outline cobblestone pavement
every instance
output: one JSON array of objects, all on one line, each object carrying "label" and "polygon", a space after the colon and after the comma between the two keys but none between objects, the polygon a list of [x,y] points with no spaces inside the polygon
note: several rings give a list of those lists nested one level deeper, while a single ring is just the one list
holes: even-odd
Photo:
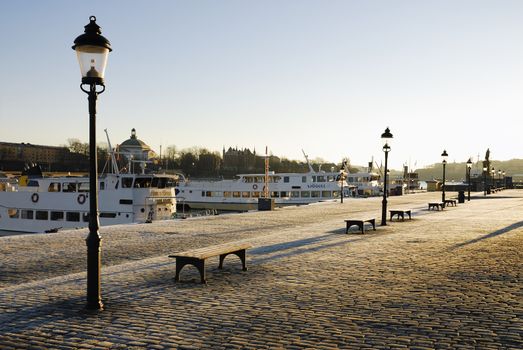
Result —
[{"label": "cobblestone pavement", "polygon": [[[439,211],[427,211],[427,202],[439,200],[439,193],[426,193],[389,198],[389,208],[413,208],[413,220],[395,221],[362,235],[355,228],[346,236],[343,219],[375,217],[380,222],[381,198],[349,199],[344,204],[330,203],[281,209],[271,212],[258,212],[139,225],[103,227],[103,259],[102,294],[106,309],[98,314],[84,311],[85,298],[86,230],[72,231],[51,234],[0,237],[0,349],[65,349],[171,349],[384,349],[399,348],[424,349],[523,349],[523,191],[509,190],[485,197],[478,194],[469,202]],[[196,270],[190,266],[183,269],[180,283],[173,282],[175,264],[166,255],[178,251],[236,240],[250,241],[255,247],[247,252],[249,270],[243,273],[238,258],[227,257],[223,270],[216,270],[217,260],[211,259],[207,267],[207,285],[200,285]]]}]

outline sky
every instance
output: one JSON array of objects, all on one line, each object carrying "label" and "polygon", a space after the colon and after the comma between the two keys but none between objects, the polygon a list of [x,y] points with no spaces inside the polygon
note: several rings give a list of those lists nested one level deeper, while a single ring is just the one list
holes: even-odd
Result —
[{"label": "sky", "polygon": [[388,159],[390,168],[399,169],[405,164],[418,168],[440,162],[443,149],[447,150],[450,162],[464,162],[470,157],[483,159],[488,147],[491,161],[523,158],[521,135],[523,123],[523,1],[495,0],[258,0],[136,1],[0,0],[0,121],[0,141],[49,145],[66,145],[68,139],[88,140],[89,127],[87,97],[80,89],[81,76],[75,52],[71,49],[74,39],[81,34],[91,15],[95,15],[104,35],[112,44],[105,76],[106,90],[98,99],[97,141],[104,142],[106,128],[114,146],[129,138],[132,127],[136,128],[137,136],[157,152],[171,145],[181,149],[195,146],[221,152],[223,147],[249,148],[263,154],[266,145],[272,154],[296,160],[303,160],[302,149],[313,159],[318,158],[337,163],[347,156],[352,164],[364,165],[373,160],[380,165],[384,158],[380,137],[387,126],[394,137]]}]

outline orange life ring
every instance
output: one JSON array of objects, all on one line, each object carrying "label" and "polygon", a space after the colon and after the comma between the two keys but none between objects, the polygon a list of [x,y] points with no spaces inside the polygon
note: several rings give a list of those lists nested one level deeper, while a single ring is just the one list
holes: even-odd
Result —
[{"label": "orange life ring", "polygon": [[32,202],[34,203],[38,202],[39,198],[39,197],[38,193],[33,193],[31,197]]},{"label": "orange life ring", "polygon": [[258,188],[257,184],[254,184],[253,187],[254,191],[255,190]]},{"label": "orange life ring", "polygon": [[77,200],[79,204],[84,204],[86,200],[86,196],[84,194],[80,194],[80,196],[79,194]]}]

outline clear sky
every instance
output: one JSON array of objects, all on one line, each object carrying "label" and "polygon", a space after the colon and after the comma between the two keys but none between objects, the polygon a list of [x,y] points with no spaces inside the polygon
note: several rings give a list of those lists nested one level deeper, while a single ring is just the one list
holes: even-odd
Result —
[{"label": "clear sky", "polygon": [[398,170],[405,162],[419,167],[439,162],[443,149],[447,150],[450,162],[464,162],[471,156],[483,158],[488,147],[494,160],[522,158],[523,94],[523,0],[344,0],[260,0],[138,1],[0,0],[0,141],[53,145],[63,145],[72,137],[88,142],[88,114],[87,97],[79,88],[81,77],[72,44],[93,14],[113,47],[106,71],[106,91],[98,99],[98,141],[106,141],[103,129],[108,128],[113,145],[129,138],[131,128],[136,128],[137,136],[158,152],[173,144],[180,148],[195,146],[221,151],[223,146],[246,147],[262,152],[267,144],[272,154],[302,161],[301,148],[312,158],[320,157],[335,163],[348,156],[354,164],[365,164],[373,158],[379,163],[383,158],[380,135],[388,125],[394,137],[388,164]]}]

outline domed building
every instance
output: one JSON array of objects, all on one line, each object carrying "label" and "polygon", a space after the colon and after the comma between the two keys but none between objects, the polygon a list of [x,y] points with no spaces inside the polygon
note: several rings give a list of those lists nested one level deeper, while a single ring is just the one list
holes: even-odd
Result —
[{"label": "domed building", "polygon": [[146,163],[151,163],[155,161],[159,158],[157,154],[144,142],[136,137],[136,131],[134,128],[131,130],[131,134],[130,138],[121,143],[118,147],[119,158],[122,159],[133,167],[132,162],[140,162],[142,169]]}]

